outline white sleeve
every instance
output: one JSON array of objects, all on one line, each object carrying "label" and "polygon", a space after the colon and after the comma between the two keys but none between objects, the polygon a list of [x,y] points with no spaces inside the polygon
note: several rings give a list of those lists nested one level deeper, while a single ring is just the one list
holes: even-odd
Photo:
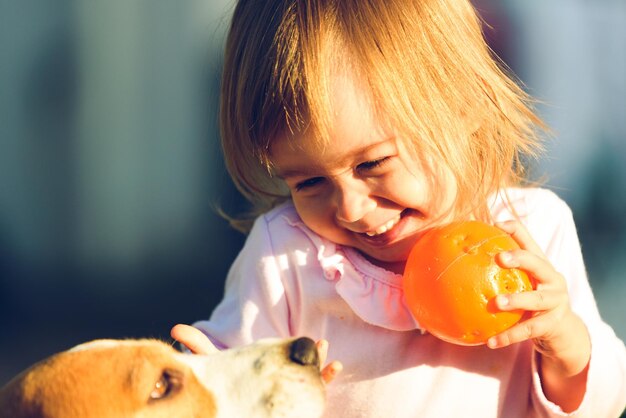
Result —
[{"label": "white sleeve", "polygon": [[198,321],[193,325],[205,333],[217,347],[221,349],[248,344],[257,339],[267,337],[285,337],[289,335],[288,307],[278,259],[274,254],[265,218],[261,216],[256,221],[242,249],[230,269],[226,280],[224,297],[212,314],[208,321]]},{"label": "white sleeve", "polygon": [[569,414],[563,413],[560,408],[546,399],[541,389],[541,383],[533,361],[534,386],[533,401],[542,405],[546,417],[618,417],[626,405],[626,349],[623,342],[618,338],[611,327],[602,320],[588,280],[582,253],[571,209],[553,193],[543,190],[540,207],[532,208],[528,213],[535,214],[528,217],[528,228],[544,251],[556,270],[566,278],[572,310],[582,318],[586,325],[591,338],[592,350],[589,369],[586,394],[578,410]]}]

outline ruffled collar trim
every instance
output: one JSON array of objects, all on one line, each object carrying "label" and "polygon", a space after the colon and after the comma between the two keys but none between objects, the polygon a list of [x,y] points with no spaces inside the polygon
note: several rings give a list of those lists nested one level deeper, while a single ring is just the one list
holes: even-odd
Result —
[{"label": "ruffled collar trim", "polygon": [[406,304],[402,287],[402,275],[387,270],[373,264],[353,248],[341,246],[321,237],[309,229],[296,214],[295,218],[287,215],[287,221],[290,225],[298,228],[307,235],[317,248],[317,258],[322,268],[325,279],[334,283],[338,294],[362,320],[370,324],[395,331],[422,330],[411,314]]},{"label": "ruffled collar trim", "polygon": [[[402,276],[373,264],[354,248],[341,246],[321,237],[309,229],[301,220],[291,202],[284,204],[289,207],[287,211],[281,211],[290,225],[299,229],[308,236],[318,250],[317,258],[322,268],[325,279],[334,283],[338,294],[364,322],[395,331],[404,331],[419,330],[425,332],[414,318],[407,307],[402,286]],[[520,201],[524,201],[524,193],[519,189],[508,189],[499,193],[495,193],[490,200],[490,209],[496,220],[511,219],[511,203],[518,210],[525,207]]]}]

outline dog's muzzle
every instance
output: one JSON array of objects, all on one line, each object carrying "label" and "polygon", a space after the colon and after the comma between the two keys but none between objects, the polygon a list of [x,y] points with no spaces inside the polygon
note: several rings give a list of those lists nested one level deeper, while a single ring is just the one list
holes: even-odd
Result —
[{"label": "dog's muzzle", "polygon": [[311,338],[303,337],[295,340],[291,343],[289,357],[294,362],[306,366],[314,366],[319,367],[319,357],[317,348],[315,343]]}]

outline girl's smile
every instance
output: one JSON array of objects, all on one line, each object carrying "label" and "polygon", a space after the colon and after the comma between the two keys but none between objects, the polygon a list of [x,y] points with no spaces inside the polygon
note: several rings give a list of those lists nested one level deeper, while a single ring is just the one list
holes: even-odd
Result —
[{"label": "girl's smile", "polygon": [[401,219],[401,214],[398,214],[398,215],[380,227],[375,230],[370,232],[366,232],[366,234],[370,237],[374,237],[379,236],[389,231],[399,223]]},{"label": "girl's smile", "polygon": [[[449,171],[444,167],[431,167],[413,156],[405,147],[403,141],[377,122],[367,99],[356,87],[350,78],[337,76],[334,80],[330,136],[325,143],[308,131],[276,139],[271,146],[272,163],[276,174],[284,180],[291,191],[292,200],[303,222],[316,233],[334,242],[356,248],[376,265],[401,273],[410,250],[422,231],[440,216],[452,203],[456,194],[456,185]],[[435,191],[431,179],[435,172],[439,175],[443,172],[445,181],[439,180]]]}]

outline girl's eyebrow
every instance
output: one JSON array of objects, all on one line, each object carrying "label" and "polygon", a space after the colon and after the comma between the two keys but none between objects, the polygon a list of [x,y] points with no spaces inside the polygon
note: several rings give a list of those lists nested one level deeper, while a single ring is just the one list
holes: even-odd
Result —
[{"label": "girl's eyebrow", "polygon": [[[283,180],[296,177],[308,177],[315,174],[319,171],[318,166],[300,166],[298,167],[289,167],[285,169],[280,169],[274,166],[273,174],[277,177]],[[397,138],[393,137],[386,137],[378,142],[365,146],[349,153],[347,157],[336,159],[339,166],[354,159],[354,156],[361,156],[385,145]]]},{"label": "girl's eyebrow", "polygon": [[[288,170],[277,172],[279,171],[275,171],[275,175],[282,180],[286,180],[290,178],[296,178],[301,177],[305,178],[312,177],[318,177],[323,175],[318,173],[321,169],[317,171],[313,170],[302,169],[288,169]],[[335,177],[352,169],[349,167],[343,170],[343,171],[331,174],[324,174],[323,176]]]},{"label": "girl's eyebrow", "polygon": [[295,177],[306,176],[307,173],[304,171],[299,169],[295,169],[279,170],[274,167],[273,174],[276,177],[280,179],[284,180]]}]

